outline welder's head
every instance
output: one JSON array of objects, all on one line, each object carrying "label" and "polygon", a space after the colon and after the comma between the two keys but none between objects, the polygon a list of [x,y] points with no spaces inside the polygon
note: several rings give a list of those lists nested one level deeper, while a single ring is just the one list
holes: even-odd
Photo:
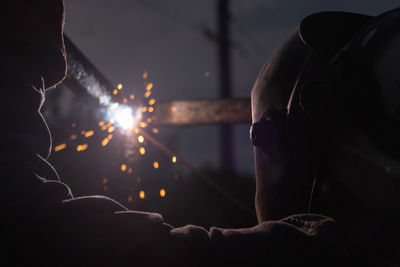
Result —
[{"label": "welder's head", "polygon": [[1,133],[3,144],[0,159],[13,161],[17,158],[25,161],[29,161],[38,154],[45,158],[49,155],[51,142],[49,130],[43,121],[43,117],[38,110],[44,99],[44,90],[53,87],[64,79],[66,71],[66,65],[63,36],[64,10],[63,0],[9,0],[0,2],[0,71],[2,94],[2,101],[0,107],[4,128]]},{"label": "welder's head", "polygon": [[1,68],[2,72],[11,73],[38,87],[42,84],[41,77],[43,79],[47,88],[52,87],[64,79],[66,71],[66,66],[63,37],[64,7],[62,0],[14,0],[12,1],[1,1],[0,8],[0,52],[2,56],[2,64]]},{"label": "welder's head", "polygon": [[319,212],[340,218],[361,210],[378,211],[390,215],[400,215],[400,209],[396,206],[400,199],[400,8],[375,17],[358,14],[339,12],[325,12],[314,14],[304,19],[299,28],[282,43],[262,69],[254,85],[251,96],[253,124],[251,130],[251,136],[254,147],[257,185],[256,194],[256,210],[259,221],[281,218],[294,213]]}]

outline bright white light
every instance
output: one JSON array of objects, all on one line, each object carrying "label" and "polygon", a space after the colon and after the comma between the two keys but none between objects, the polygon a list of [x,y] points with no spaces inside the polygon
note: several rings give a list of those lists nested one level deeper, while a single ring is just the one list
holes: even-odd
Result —
[{"label": "bright white light", "polygon": [[117,124],[123,128],[125,129],[129,129],[133,128],[134,121],[132,113],[130,108],[124,108],[115,114],[115,119]]},{"label": "bright white light", "polygon": [[116,126],[121,128],[124,130],[129,130],[134,128],[137,123],[141,118],[141,113],[136,113],[134,116],[133,112],[134,113],[131,107],[124,105],[120,105],[117,103],[112,103],[109,107],[107,111],[109,117],[114,119],[115,120],[115,124]]}]

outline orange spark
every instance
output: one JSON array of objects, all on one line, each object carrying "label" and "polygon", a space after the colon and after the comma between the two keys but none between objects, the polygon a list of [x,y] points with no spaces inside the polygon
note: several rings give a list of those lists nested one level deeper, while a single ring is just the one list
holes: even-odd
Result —
[{"label": "orange spark", "polygon": [[83,145],[78,145],[76,149],[79,153],[80,152],[86,150],[88,146],[88,144],[81,144]]},{"label": "orange spark", "polygon": [[65,143],[55,146],[54,151],[57,152],[66,148],[67,145]]},{"label": "orange spark", "polygon": [[124,172],[127,168],[126,164],[122,164],[121,167],[121,171],[123,171]]},{"label": "orange spark", "polygon": [[166,193],[165,189],[161,189],[160,191],[160,195],[161,197],[165,197]]},{"label": "orange spark", "polygon": [[85,137],[89,137],[94,135],[94,132],[95,131],[91,130],[85,133]]},{"label": "orange spark", "polygon": [[159,164],[156,160],[153,164],[153,166],[156,170],[157,169],[159,168]]}]

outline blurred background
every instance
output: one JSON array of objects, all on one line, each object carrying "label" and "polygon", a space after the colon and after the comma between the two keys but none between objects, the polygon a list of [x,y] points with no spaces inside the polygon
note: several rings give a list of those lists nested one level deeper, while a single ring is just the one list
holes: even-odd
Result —
[{"label": "blurred background", "polygon": [[343,0],[330,1],[324,0],[291,1],[287,0],[166,0],[162,1],[148,0],[85,0],[65,0],[66,12],[65,33],[86,59],[107,81],[109,86],[100,93],[110,96],[109,102],[132,108],[132,113],[143,116],[128,130],[114,122],[107,109],[98,106],[99,95],[95,97],[72,83],[65,83],[55,90],[49,92],[44,112],[53,134],[53,153],[50,159],[57,169],[62,180],[70,186],[75,196],[100,194],[112,197],[130,209],[162,213],[166,222],[176,226],[181,226],[189,223],[203,226],[244,227],[256,224],[254,209],[255,178],[252,147],[249,138],[250,121],[240,122],[222,126],[218,124],[158,125],[154,122],[158,103],[181,100],[249,99],[252,86],[262,66],[280,42],[297,27],[304,17],[318,11],[347,11],[375,15],[398,6],[398,0],[361,0],[357,1]]}]

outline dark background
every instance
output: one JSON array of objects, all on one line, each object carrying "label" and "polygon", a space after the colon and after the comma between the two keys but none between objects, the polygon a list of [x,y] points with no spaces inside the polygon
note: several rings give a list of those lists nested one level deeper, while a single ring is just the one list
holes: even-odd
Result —
[{"label": "dark background", "polygon": [[[153,95],[158,101],[202,99],[215,99],[218,95],[217,45],[213,35],[217,29],[216,0],[159,1],[151,0],[117,0],[113,1],[95,0],[65,0],[66,10],[65,32],[69,37],[99,70],[114,84],[123,83],[125,93],[144,94],[146,82],[154,82]],[[204,226],[239,227],[251,226],[256,223],[255,217],[239,208],[179,163],[173,164],[168,156],[150,144],[146,144],[146,156],[137,155],[137,147],[117,132],[108,146],[103,147],[99,144],[106,134],[99,129],[98,122],[103,118],[90,101],[64,85],[49,94],[46,112],[56,145],[67,142],[67,148],[52,155],[51,160],[59,171],[63,181],[70,185],[75,195],[102,194],[113,197],[131,209],[160,212],[168,223],[178,226],[190,223]],[[277,45],[291,32],[295,29],[304,17],[314,12],[327,10],[348,11],[375,15],[398,6],[398,2],[393,0],[377,1],[314,0],[298,1],[276,0],[252,0],[248,1],[232,0],[230,4],[231,19],[232,77],[232,97],[249,97],[252,86],[262,66]],[[171,149],[205,175],[215,181],[253,209],[255,184],[252,149],[248,136],[249,125],[237,125],[233,128],[234,136],[234,172],[222,172],[219,167],[218,156],[219,151],[218,126],[160,127],[156,138]],[[91,138],[84,138],[79,132],[92,129],[96,132]],[[132,167],[132,173],[122,172],[120,167],[123,162]],[[77,152],[75,146],[85,142],[89,145],[85,151]],[[161,165],[156,171],[151,165],[156,159]],[[166,195],[163,199],[158,193],[161,188],[166,189]],[[139,199],[139,190],[146,191],[145,199]],[[77,140],[70,140],[70,134],[77,134]],[[148,71],[148,77],[145,81],[141,74]],[[128,149],[136,152],[126,155]]]}]

